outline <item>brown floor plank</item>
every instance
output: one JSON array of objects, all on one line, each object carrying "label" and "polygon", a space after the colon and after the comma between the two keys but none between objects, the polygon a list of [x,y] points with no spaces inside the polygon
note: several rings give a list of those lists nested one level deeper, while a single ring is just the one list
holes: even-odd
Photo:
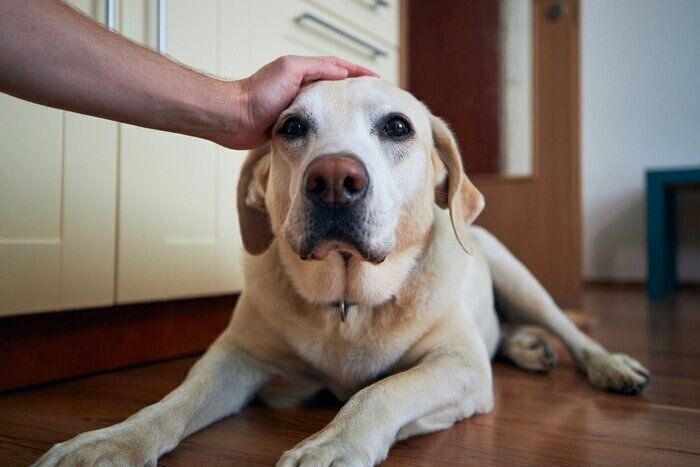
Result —
[{"label": "brown floor plank", "polygon": [[[591,333],[612,350],[630,353],[652,369],[652,383],[641,397],[628,397],[601,392],[589,386],[582,375],[576,373],[559,345],[560,363],[549,376],[530,375],[500,362],[494,363],[496,403],[494,412],[460,423],[448,430],[399,443],[390,453],[386,465],[531,464],[599,465],[603,464],[674,465],[700,465],[700,293],[689,292],[662,303],[650,305],[641,291],[595,289],[585,292],[584,309],[592,314]],[[146,405],[160,399],[182,379],[194,361],[193,357],[13,392],[0,395],[0,466],[28,465],[53,444],[68,439],[78,433],[116,423]],[[340,405],[328,397],[318,397],[302,408],[273,408],[258,400],[238,415],[226,419],[188,438],[172,453],[159,460],[164,466],[219,465],[272,465],[282,452],[328,423]]]}]

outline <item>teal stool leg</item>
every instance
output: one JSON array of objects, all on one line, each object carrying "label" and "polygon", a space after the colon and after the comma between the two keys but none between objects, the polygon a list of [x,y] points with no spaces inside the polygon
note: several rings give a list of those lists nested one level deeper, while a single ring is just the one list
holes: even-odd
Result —
[{"label": "teal stool leg", "polygon": [[676,289],[676,206],[675,193],[671,190],[666,190],[666,185],[660,178],[648,173],[647,178],[647,243],[648,275],[648,296],[654,299],[663,298]]}]

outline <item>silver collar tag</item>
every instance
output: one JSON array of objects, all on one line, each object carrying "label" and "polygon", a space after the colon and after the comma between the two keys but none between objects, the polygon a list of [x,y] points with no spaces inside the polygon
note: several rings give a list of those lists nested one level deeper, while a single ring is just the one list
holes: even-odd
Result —
[{"label": "silver collar tag", "polygon": [[344,300],[343,300],[339,302],[339,306],[341,315],[341,322],[345,322],[346,321],[348,309],[349,307],[346,301]]},{"label": "silver collar tag", "polygon": [[331,307],[336,308],[340,311],[341,322],[345,322],[347,318],[348,313],[350,309],[354,304],[350,303],[346,300],[334,302],[330,304]]}]

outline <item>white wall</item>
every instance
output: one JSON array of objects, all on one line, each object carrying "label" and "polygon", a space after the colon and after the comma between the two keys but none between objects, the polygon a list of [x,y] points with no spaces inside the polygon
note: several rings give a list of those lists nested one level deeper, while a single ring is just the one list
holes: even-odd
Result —
[{"label": "white wall", "polygon": [[500,62],[501,67],[500,74],[500,130],[501,150],[499,167],[502,175],[511,176],[527,176],[532,174],[532,139],[533,135],[532,114],[532,9],[530,3],[522,0],[500,0],[499,8]]},{"label": "white wall", "polygon": [[[584,228],[584,274],[587,279],[642,280],[646,278],[646,254],[644,173],[647,168],[667,168],[700,165],[700,0],[581,0],[582,114],[582,173]],[[679,275],[681,280],[700,281],[700,192],[680,197],[680,226]]]}]

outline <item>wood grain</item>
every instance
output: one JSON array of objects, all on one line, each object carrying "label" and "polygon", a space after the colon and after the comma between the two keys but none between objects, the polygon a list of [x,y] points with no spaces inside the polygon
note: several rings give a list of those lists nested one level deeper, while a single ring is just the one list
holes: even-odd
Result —
[{"label": "wood grain", "polygon": [[[652,383],[641,397],[614,395],[591,388],[583,375],[576,373],[559,345],[560,363],[549,376],[532,375],[500,362],[494,363],[495,411],[460,423],[450,429],[397,444],[390,452],[386,465],[523,465],[698,465],[700,461],[700,313],[700,293],[683,293],[673,300],[651,305],[640,290],[597,289],[584,293],[583,308],[592,315],[591,333],[612,350],[628,352],[652,370]],[[26,465],[34,460],[53,444],[85,431],[114,424],[165,395],[182,380],[195,359],[189,358],[0,395],[0,466]],[[272,465],[284,451],[330,422],[340,405],[326,394],[298,408],[273,408],[258,400],[235,417],[230,417],[188,438],[173,452],[160,459],[159,465],[172,466],[211,465]],[[291,388],[282,381],[268,389],[268,393]]]},{"label": "wood grain", "polygon": [[215,337],[222,332],[230,319],[236,296],[227,296],[137,304],[0,318],[0,391],[45,382],[193,354],[205,350]]},{"label": "wood grain", "polygon": [[494,177],[476,177],[474,181],[486,198],[486,209],[476,222],[495,233],[534,274],[545,286],[561,305],[576,306],[579,302],[582,286],[579,113],[579,39],[578,2],[574,0],[560,1],[567,6],[567,14],[555,21],[547,19],[547,10],[553,2],[533,1],[534,87],[534,176],[521,179]]},{"label": "wood grain", "polygon": [[499,172],[493,164],[498,158],[498,98],[497,63],[498,56],[497,29],[497,2],[486,0],[471,1],[443,0],[432,2],[414,0],[408,2],[408,88],[437,114],[447,119],[455,132],[462,149],[465,168],[486,198],[486,209],[476,222],[494,232],[527,266],[562,305],[578,306],[582,284],[580,182],[579,153],[579,23],[578,0],[561,0],[567,12],[556,21],[546,17],[553,2],[546,0],[533,0],[533,176],[520,178],[486,174]]},{"label": "wood grain", "polygon": [[499,2],[490,0],[439,0],[434,2],[424,1],[409,1],[407,7],[407,31],[408,89],[420,100],[426,103],[433,113],[446,120],[453,130],[462,152],[465,167],[470,174],[498,173],[500,157],[500,100],[501,96],[499,26]]}]

